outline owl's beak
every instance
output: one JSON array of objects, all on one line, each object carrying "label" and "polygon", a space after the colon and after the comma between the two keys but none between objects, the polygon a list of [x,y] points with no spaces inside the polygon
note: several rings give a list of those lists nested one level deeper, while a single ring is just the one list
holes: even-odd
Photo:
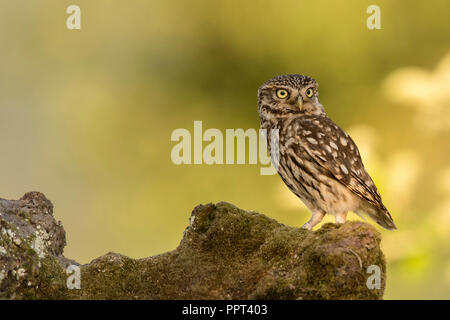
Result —
[{"label": "owl's beak", "polygon": [[302,110],[303,106],[303,100],[301,95],[299,95],[297,99],[297,104],[300,111]]}]

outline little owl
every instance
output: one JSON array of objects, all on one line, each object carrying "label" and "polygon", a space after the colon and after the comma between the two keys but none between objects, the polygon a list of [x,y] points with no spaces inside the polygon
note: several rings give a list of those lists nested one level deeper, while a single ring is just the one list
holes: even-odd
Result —
[{"label": "little owl", "polygon": [[321,221],[326,213],[335,215],[336,223],[342,223],[346,221],[347,212],[352,211],[363,217],[366,214],[384,228],[391,230],[396,228],[392,218],[385,206],[373,181],[365,169],[357,147],[353,140],[327,116],[322,105],[318,99],[318,85],[316,81],[308,76],[298,75],[282,75],[269,80],[258,89],[258,108],[262,130],[266,128],[269,153],[271,151],[270,142],[273,138],[274,129],[278,129],[278,145],[279,159],[276,167],[281,178],[294,194],[302,200],[312,213],[312,217],[303,227],[311,230],[317,224]]}]

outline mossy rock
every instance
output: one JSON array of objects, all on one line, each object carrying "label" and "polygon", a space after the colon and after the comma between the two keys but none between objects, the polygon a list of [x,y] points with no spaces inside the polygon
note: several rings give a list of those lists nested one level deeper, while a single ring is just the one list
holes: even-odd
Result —
[{"label": "mossy rock", "polygon": [[[0,200],[0,298],[17,299],[344,299],[381,299],[385,288],[386,266],[384,256],[380,248],[381,236],[375,228],[363,222],[348,222],[342,225],[326,224],[316,232],[286,226],[261,214],[242,210],[228,203],[200,205],[194,209],[180,245],[173,251],[143,259],[134,259],[115,253],[109,253],[94,260],[89,264],[80,266],[76,262],[64,257],[65,231],[53,218],[53,207],[42,193],[27,193],[22,199],[16,201]],[[70,264],[79,266],[81,272],[80,289],[68,289],[66,269]],[[380,268],[380,288],[369,289],[366,283],[370,275],[366,269],[373,264]]]}]

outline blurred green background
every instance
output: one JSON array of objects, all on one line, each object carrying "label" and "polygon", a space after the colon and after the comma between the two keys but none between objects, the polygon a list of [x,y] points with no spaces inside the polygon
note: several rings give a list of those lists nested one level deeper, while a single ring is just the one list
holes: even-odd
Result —
[{"label": "blurred green background", "polygon": [[[264,81],[278,74],[299,73],[314,77],[320,83],[320,98],[330,117],[351,134],[360,147],[366,167],[374,179],[400,230],[393,232],[384,231],[382,244],[388,263],[387,299],[450,299],[450,44],[449,1],[226,1],[75,1],[81,8],[82,30],[68,30],[66,8],[75,2],[57,0],[11,1],[1,0],[0,21],[0,134],[2,155],[0,159],[0,197],[15,199],[32,190],[42,191],[55,204],[55,217],[63,222],[69,240],[64,255],[84,263],[111,250],[133,257],[143,257],[174,249],[180,241],[191,211],[198,204],[225,200],[245,209],[259,211],[287,225],[300,226],[311,217],[307,210],[288,190],[277,175],[260,176],[260,165],[174,165],[170,159],[172,131],[177,128],[193,129],[193,120],[203,120],[203,128],[259,128],[256,100],[256,90]],[[381,30],[368,30],[366,7],[375,3],[381,7]]]}]

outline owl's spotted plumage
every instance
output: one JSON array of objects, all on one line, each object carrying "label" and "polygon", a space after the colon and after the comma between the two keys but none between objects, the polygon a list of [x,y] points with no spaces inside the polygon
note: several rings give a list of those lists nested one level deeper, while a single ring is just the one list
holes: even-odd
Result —
[{"label": "owl's spotted plumage", "polygon": [[318,100],[318,86],[316,81],[309,77],[301,75],[284,75],[272,79],[263,84],[258,91],[258,107],[262,128],[267,130],[268,147],[270,152],[271,129],[279,129],[279,156],[278,173],[291,191],[299,197],[312,212],[312,218],[303,226],[309,229],[321,221],[326,213],[334,214],[338,223],[345,223],[347,211],[353,211],[360,215],[366,214],[383,227],[389,229],[397,229],[387,209],[383,204],[379,193],[374,183],[365,169],[357,147],[353,140],[326,115],[323,107]]}]

